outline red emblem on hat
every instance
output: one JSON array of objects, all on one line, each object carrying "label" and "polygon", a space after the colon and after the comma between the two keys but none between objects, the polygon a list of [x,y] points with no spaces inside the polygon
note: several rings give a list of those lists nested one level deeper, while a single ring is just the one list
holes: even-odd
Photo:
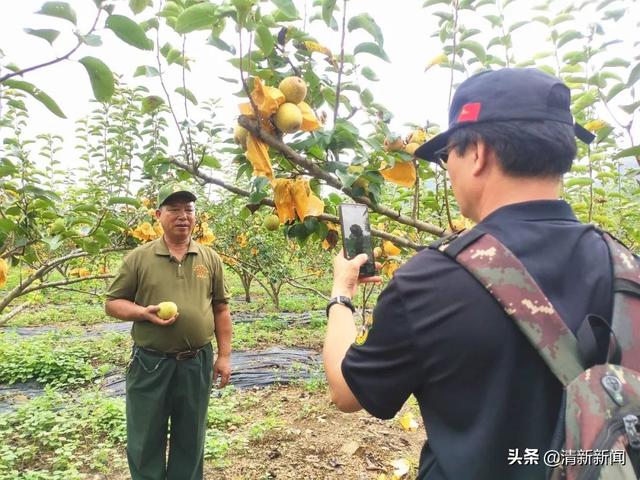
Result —
[{"label": "red emblem on hat", "polygon": [[463,106],[457,118],[457,122],[462,122],[477,121],[480,113],[481,107],[481,103],[477,102],[478,103],[468,103]]}]

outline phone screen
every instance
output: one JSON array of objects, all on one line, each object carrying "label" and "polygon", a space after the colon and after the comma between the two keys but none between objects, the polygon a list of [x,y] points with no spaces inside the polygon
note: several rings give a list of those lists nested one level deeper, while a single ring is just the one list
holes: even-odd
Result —
[{"label": "phone screen", "polygon": [[376,274],[372,248],[371,233],[368,216],[368,210],[366,206],[361,204],[340,204],[340,213],[343,244],[345,257],[350,260],[362,252],[368,254],[368,260],[360,269],[359,277],[372,276]]}]

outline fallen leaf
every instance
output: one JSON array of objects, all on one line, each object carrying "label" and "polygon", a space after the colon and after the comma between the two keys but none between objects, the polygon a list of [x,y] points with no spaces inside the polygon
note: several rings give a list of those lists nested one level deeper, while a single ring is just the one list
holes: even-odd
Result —
[{"label": "fallen leaf", "polygon": [[404,459],[394,460],[391,464],[394,469],[393,475],[392,479],[400,479],[405,478],[408,474],[410,470],[410,466],[408,461]]},{"label": "fallen leaf", "polygon": [[343,445],[340,449],[340,453],[349,456],[351,456],[355,454],[362,448],[358,442],[356,441],[352,441]]},{"label": "fallen leaf", "polygon": [[411,412],[407,412],[399,418],[399,422],[401,426],[405,431],[412,432],[416,431],[419,427],[418,423]]}]

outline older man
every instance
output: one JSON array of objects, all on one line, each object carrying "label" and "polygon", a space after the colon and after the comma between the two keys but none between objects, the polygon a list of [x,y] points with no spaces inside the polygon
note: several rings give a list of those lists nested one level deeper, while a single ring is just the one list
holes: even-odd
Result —
[{"label": "older man", "polygon": [[[195,196],[186,186],[170,183],[159,190],[156,215],[165,232],[162,237],[136,248],[127,256],[107,293],[106,311],[111,316],[132,322],[133,352],[126,376],[127,452],[132,480],[194,480],[203,478],[203,457],[208,403],[213,382],[219,378],[221,389],[228,383],[231,371],[230,362],[232,328],[227,295],[224,283],[222,262],[214,251],[193,241],[191,235],[196,222]],[[158,316],[158,304],[165,301],[175,302],[179,312],[167,320]],[[211,342],[215,334],[219,354],[214,364]],[[170,438],[167,460],[167,433]]]}]

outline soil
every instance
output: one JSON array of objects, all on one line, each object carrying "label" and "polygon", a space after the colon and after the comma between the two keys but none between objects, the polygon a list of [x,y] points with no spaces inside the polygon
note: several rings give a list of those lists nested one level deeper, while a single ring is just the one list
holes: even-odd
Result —
[{"label": "soil", "polygon": [[[330,403],[326,391],[311,393],[297,386],[281,386],[246,393],[258,398],[258,408],[249,414],[254,418],[263,416],[268,408],[278,408],[282,425],[270,432],[260,441],[252,442],[243,449],[234,450],[227,457],[225,468],[213,468],[209,465],[205,466],[205,478],[230,480],[303,479],[352,479],[356,480],[375,479],[384,473],[390,477],[394,470],[391,464],[394,460],[404,459],[415,468],[426,435],[416,407],[406,403],[396,419],[384,421],[372,417],[363,411],[352,414],[341,413]],[[406,412],[411,412],[419,424],[417,431],[409,432],[401,428],[398,418]]]}]

